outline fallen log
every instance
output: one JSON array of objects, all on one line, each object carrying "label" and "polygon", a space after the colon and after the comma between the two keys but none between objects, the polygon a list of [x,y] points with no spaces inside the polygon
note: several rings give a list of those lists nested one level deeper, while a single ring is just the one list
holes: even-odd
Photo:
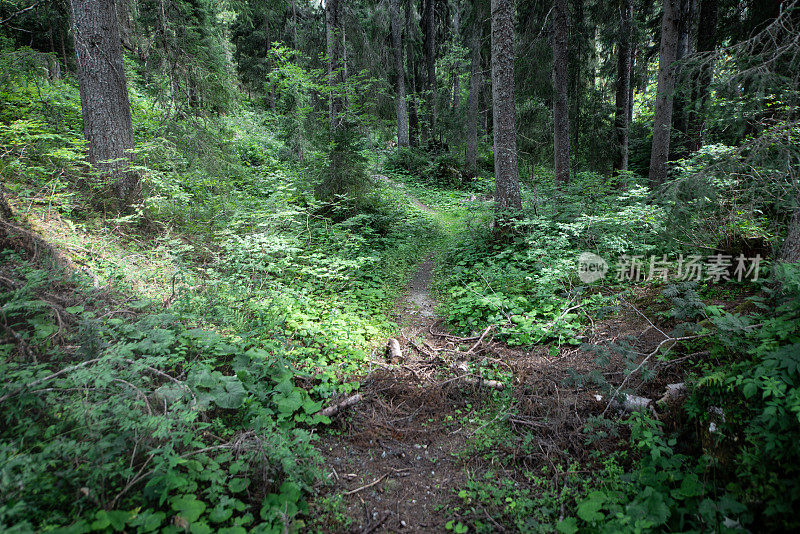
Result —
[{"label": "fallen log", "polygon": [[391,362],[396,364],[402,362],[402,353],[398,339],[392,338],[388,340],[387,349],[387,353]]},{"label": "fallen log", "polygon": [[317,414],[330,418],[337,414],[341,411],[358,403],[363,400],[363,394],[356,394],[346,398],[338,403],[329,406],[320,410]]},{"label": "fallen log", "polygon": [[[625,393],[620,393],[613,398],[608,404],[608,408],[626,413],[648,410],[655,416],[656,414],[652,399]],[[599,402],[603,402],[603,396],[598,394],[594,398]]]},{"label": "fallen log", "polygon": [[496,380],[484,379],[479,377],[477,378],[471,376],[463,377],[463,381],[468,384],[491,388],[501,390],[505,388],[505,383]]},{"label": "fallen log", "polygon": [[685,385],[685,383],[681,382],[682,383],[668,384],[664,394],[659,400],[658,398],[657,404],[667,403],[667,402],[679,400],[688,395],[688,390]]}]

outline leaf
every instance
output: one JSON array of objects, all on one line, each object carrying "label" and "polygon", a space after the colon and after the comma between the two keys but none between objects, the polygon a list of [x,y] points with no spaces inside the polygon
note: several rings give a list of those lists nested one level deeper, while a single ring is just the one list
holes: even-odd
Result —
[{"label": "leaf", "polygon": [[195,522],[190,525],[190,532],[193,534],[210,534],[213,530],[204,522]]},{"label": "leaf", "polygon": [[178,497],[172,499],[172,509],[175,511],[190,524],[195,522],[201,515],[205,511],[206,507],[205,503],[199,500],[194,495],[186,495]]},{"label": "leaf", "polygon": [[556,527],[559,532],[563,534],[574,534],[578,532],[578,527],[576,518],[572,517],[569,517],[562,520],[557,523]]},{"label": "leaf", "polygon": [[215,392],[214,401],[220,408],[229,409],[235,409],[241,406],[247,394],[241,382],[236,376],[224,377],[224,389],[217,389]]},{"label": "leaf", "polygon": [[577,516],[588,522],[593,522],[602,520],[605,516],[600,510],[607,497],[601,492],[597,491],[593,491],[582,501],[577,505]]},{"label": "leaf", "polygon": [[234,493],[238,493],[242,491],[248,487],[250,483],[250,479],[245,477],[238,477],[232,479],[229,483],[229,487],[230,491]]}]

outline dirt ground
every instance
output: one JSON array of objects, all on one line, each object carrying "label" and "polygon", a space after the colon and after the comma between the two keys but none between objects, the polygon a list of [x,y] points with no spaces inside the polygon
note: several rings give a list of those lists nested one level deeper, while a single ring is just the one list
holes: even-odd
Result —
[{"label": "dirt ground", "polygon": [[[396,335],[402,355],[393,359],[389,353],[376,355],[372,371],[361,379],[364,400],[336,418],[327,433],[322,435],[317,445],[324,462],[327,480],[311,504],[317,510],[320,500],[341,495],[346,517],[316,519],[328,532],[442,532],[452,515],[447,512],[459,503],[457,495],[469,476],[479,476],[490,468],[516,478],[521,474],[481,457],[471,457],[465,453],[479,428],[463,415],[491,402],[493,390],[513,386],[514,413],[499,414],[519,436],[534,436],[537,451],[520,453],[511,442],[502,453],[519,456],[515,464],[528,470],[570,460],[587,461],[591,449],[616,446],[599,440],[589,447],[582,432],[588,416],[601,414],[607,407],[606,399],[598,400],[598,392],[588,385],[566,385],[574,373],[600,372],[610,384],[621,384],[627,363],[622,356],[612,354],[606,364],[598,368],[597,354],[574,347],[564,347],[554,356],[545,345],[519,351],[494,341],[490,330],[470,337],[459,337],[447,332],[435,312],[437,303],[430,291],[434,259],[428,256],[420,262],[394,317],[401,327]],[[633,305],[620,309],[611,319],[591,323],[584,336],[584,342],[598,346],[629,337],[632,348],[643,355],[653,350],[667,336]],[[667,365],[656,369],[656,377],[644,385],[638,376],[625,385],[656,399],[667,384],[680,378],[679,369]],[[507,368],[510,383],[482,381],[477,372],[490,366]],[[487,514],[500,532],[505,528]]]}]

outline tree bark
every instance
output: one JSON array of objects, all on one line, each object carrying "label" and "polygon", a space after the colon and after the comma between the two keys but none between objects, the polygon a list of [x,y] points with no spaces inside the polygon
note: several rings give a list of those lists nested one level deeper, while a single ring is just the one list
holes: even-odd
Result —
[{"label": "tree bark", "polygon": [[405,71],[403,59],[402,29],[400,18],[399,0],[390,0],[390,11],[393,52],[396,74],[396,99],[395,97],[398,135],[398,145],[401,147],[409,147],[409,127],[406,103],[405,80]]},{"label": "tree bark", "polygon": [[657,186],[664,183],[667,178],[671,128],[673,111],[673,95],[675,83],[675,74],[673,66],[677,54],[679,31],[680,0],[664,0],[662,20],[658,78],[654,115],[652,150],[649,173],[649,180],[652,186]]},{"label": "tree bark", "polygon": [[553,106],[554,136],[554,171],[556,186],[568,184],[570,179],[568,98],[568,11],[567,0],[554,0],[553,27],[553,55],[554,59],[553,74],[554,97]]},{"label": "tree bark", "polygon": [[[703,133],[705,118],[706,106],[710,91],[710,85],[712,80],[713,56],[704,58],[693,87],[692,102],[692,108],[689,113],[688,138],[688,149],[693,152],[699,150],[703,144]],[[714,51],[716,46],[716,34],[718,14],[718,0],[700,0],[697,45],[697,53],[710,53]]]},{"label": "tree bark", "polygon": [[428,118],[429,138],[433,139],[435,134],[436,118],[437,113],[436,106],[436,80],[435,61],[436,57],[435,53],[436,47],[436,21],[435,4],[436,0],[425,0],[424,27],[424,43],[425,51],[427,92],[428,102]]},{"label": "tree bark", "polygon": [[491,0],[491,48],[494,150],[495,184],[495,215],[496,227],[501,231],[507,228],[509,219],[522,208],[518,176],[514,85],[514,28],[513,19],[514,11],[513,0]]},{"label": "tree bark", "polygon": [[[460,79],[458,66],[454,67],[453,82],[452,103],[451,108],[454,113],[456,111],[460,102]],[[459,1],[456,0],[453,9],[454,10],[453,17],[453,39],[458,43],[460,39],[460,8]]]},{"label": "tree bark", "polygon": [[343,46],[340,7],[340,0],[327,0],[325,6],[326,32],[326,47],[328,59],[328,82],[330,91],[329,100],[330,129],[333,133],[342,126],[342,113],[344,109],[344,99],[341,93],[344,80],[343,62]]},{"label": "tree bark", "polygon": [[406,10],[405,17],[405,38],[404,43],[406,50],[406,61],[409,72],[410,91],[408,104],[409,126],[409,138],[410,146],[418,146],[419,132],[419,126],[417,100],[417,71],[416,64],[413,57],[413,46],[412,21],[413,5],[411,0],[406,0],[405,6]]},{"label": "tree bark", "polygon": [[141,187],[138,174],[129,169],[134,140],[126,77],[124,70],[121,37],[115,0],[70,0],[71,18],[76,51],[77,69],[84,133],[88,146],[89,161],[98,168],[103,178],[111,183],[112,191],[121,207],[125,208],[141,201]]},{"label": "tree bark", "polygon": [[[673,126],[678,142],[671,145],[670,156],[671,161],[685,157],[686,153],[686,136],[688,129],[687,101],[685,88],[682,82],[676,89],[673,102]],[[680,19],[678,31],[678,42],[676,56],[676,62],[680,62],[691,54],[691,39],[692,21],[694,14],[694,0],[680,0]],[[685,78],[681,64],[677,63],[675,75],[677,81],[683,82]]]},{"label": "tree bark", "polygon": [[628,170],[628,152],[629,108],[631,104],[630,96],[632,51],[631,42],[632,0],[619,0],[618,6],[620,18],[618,40],[617,77],[615,103],[615,117],[614,121],[615,135],[615,156],[613,167],[615,172]]},{"label": "tree bark", "polygon": [[795,208],[790,222],[786,239],[782,248],[780,257],[781,261],[791,263],[800,262],[800,208]]},{"label": "tree bark", "polygon": [[479,4],[475,4],[478,10],[475,22],[472,29],[471,46],[470,89],[466,121],[465,150],[465,165],[466,175],[470,178],[474,177],[477,173],[478,112],[478,108],[482,82],[481,77],[481,46],[483,22],[482,18],[483,14]]}]

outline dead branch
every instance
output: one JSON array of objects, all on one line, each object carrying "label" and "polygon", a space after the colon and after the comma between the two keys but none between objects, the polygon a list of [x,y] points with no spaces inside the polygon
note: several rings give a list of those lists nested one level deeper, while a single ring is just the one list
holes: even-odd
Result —
[{"label": "dead branch", "polygon": [[329,406],[319,411],[318,414],[327,417],[332,417],[341,411],[358,403],[363,400],[363,394],[355,394],[338,403]]}]

